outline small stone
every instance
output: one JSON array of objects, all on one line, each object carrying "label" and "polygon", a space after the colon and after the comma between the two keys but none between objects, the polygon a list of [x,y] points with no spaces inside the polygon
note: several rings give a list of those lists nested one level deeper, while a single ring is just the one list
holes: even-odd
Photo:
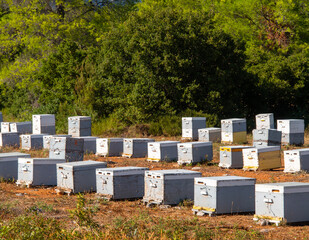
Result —
[{"label": "small stone", "polygon": [[25,195],[22,193],[18,193],[15,195],[20,197]]},{"label": "small stone", "polygon": [[200,170],[202,168],[200,167],[193,167],[192,170]]},{"label": "small stone", "polygon": [[270,231],[269,229],[264,229],[260,230],[260,233],[266,233]]},{"label": "small stone", "polygon": [[160,205],[160,209],[164,209],[171,208],[171,206],[169,205]]}]

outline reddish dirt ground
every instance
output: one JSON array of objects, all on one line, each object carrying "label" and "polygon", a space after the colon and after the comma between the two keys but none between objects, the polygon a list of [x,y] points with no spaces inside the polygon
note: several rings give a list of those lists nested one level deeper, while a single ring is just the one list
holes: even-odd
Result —
[{"label": "reddish dirt ground", "polygon": [[[19,187],[12,183],[2,182],[0,185],[0,203],[12,206],[16,215],[23,212],[31,206],[38,205],[43,203],[52,205],[56,211],[49,213],[50,216],[67,221],[71,221],[67,210],[75,207],[76,196],[57,195],[53,187],[45,187],[25,188]],[[239,229],[252,230],[260,232],[267,239],[303,239],[308,238],[309,230],[309,224],[297,225],[284,225],[277,227],[273,225],[263,226],[257,224],[252,220],[253,214],[243,215],[239,214],[237,215],[224,215],[212,217],[207,216],[199,217],[207,226],[219,227],[228,231],[236,226]],[[139,199],[134,201],[113,201],[100,205],[100,209],[96,216],[96,220],[102,224],[109,222],[113,218],[121,216],[124,217],[132,217],[144,211],[153,216],[164,217],[168,216],[173,219],[191,219],[195,217],[192,213],[191,207],[151,208],[146,208]],[[240,169],[222,169],[217,166],[219,159],[219,146],[222,144],[214,144],[214,160],[209,164],[203,164],[196,166],[183,166],[184,169],[191,169],[202,172],[202,176],[214,176],[231,175],[251,177],[257,179],[257,183],[297,181],[304,182],[309,182],[309,174],[303,172],[294,174],[290,173],[283,173],[283,168],[270,171],[244,171]],[[167,163],[163,162],[159,163],[149,162],[144,159],[110,158],[98,157],[94,155],[86,155],[85,160],[107,161],[109,167],[128,166],[143,166],[147,167],[151,170],[160,169],[179,168],[178,163]],[[22,151],[28,152],[34,157],[48,157],[48,151]],[[86,198],[97,202],[97,197],[95,193],[86,193]],[[18,151],[17,149],[7,148],[3,148],[0,152]],[[292,146],[284,146],[282,150],[297,148]],[[304,147],[308,147],[309,139],[307,136]],[[11,215],[5,215],[4,218],[9,218]],[[156,138],[156,140],[164,140],[161,138]],[[163,138],[166,140],[172,138]],[[250,145],[250,137],[248,145]]]}]

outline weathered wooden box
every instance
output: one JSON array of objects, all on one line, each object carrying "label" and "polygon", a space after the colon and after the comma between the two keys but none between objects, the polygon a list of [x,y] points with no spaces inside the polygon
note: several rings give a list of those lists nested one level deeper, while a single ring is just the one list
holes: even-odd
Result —
[{"label": "weathered wooden box", "polygon": [[221,128],[216,128],[212,127],[214,128],[206,128],[198,129],[198,141],[207,142],[221,142]]},{"label": "weathered wooden box", "polygon": [[274,119],[274,114],[272,113],[264,113],[256,115],[256,129],[273,129],[275,128]]},{"label": "weathered wooden box", "polygon": [[7,153],[0,153],[0,178],[7,179],[14,179],[16,180],[18,176],[18,158],[30,158],[30,154],[26,154],[18,152],[11,152]]},{"label": "weathered wooden box", "polygon": [[284,145],[303,145],[304,143],[304,120],[302,119],[288,119],[284,120],[277,120],[277,130],[278,130],[282,132],[282,136],[281,143]]},{"label": "weathered wooden box", "polygon": [[114,199],[129,199],[142,198],[144,195],[144,187],[145,171],[150,169],[143,167],[118,167],[114,168],[105,168],[96,170],[96,185],[97,193],[107,198]]},{"label": "weathered wooden box", "polygon": [[252,131],[253,137],[253,145],[256,146],[280,146],[281,144],[281,142],[282,132],[275,129],[255,129]]},{"label": "weathered wooden box", "polygon": [[145,171],[145,194],[143,200],[144,203],[151,204],[175,205],[184,200],[194,200],[194,177],[201,177],[201,173],[193,171],[181,169],[170,169],[172,170],[167,170]]},{"label": "weathered wooden box", "polygon": [[57,184],[56,164],[61,163],[65,163],[65,159],[60,159],[40,158],[18,158],[18,179],[16,183],[17,185],[38,186],[42,185],[49,186],[53,186]]},{"label": "weathered wooden box", "polygon": [[182,165],[183,164],[188,164],[201,162],[206,161],[211,161],[213,158],[213,147],[212,142],[188,142],[184,143],[179,143],[177,144],[178,148],[178,164]]},{"label": "weathered wooden box", "polygon": [[283,222],[284,223],[306,222],[309,221],[309,183],[293,182],[283,182],[279,183],[256,184],[255,193],[255,211],[254,220],[258,221],[261,219],[278,224]]},{"label": "weathered wooden box", "polygon": [[217,177],[207,177],[195,178],[194,193],[194,201],[193,212],[212,215],[213,214],[228,214],[237,213],[254,212],[255,208],[255,185],[256,179],[252,178],[243,177],[235,176],[219,176]]},{"label": "weathered wooden box", "polygon": [[177,144],[181,142],[177,141],[161,141],[159,142],[149,142],[148,145],[148,156],[147,160],[149,161],[153,161],[157,162],[162,161],[177,161],[178,159],[178,155]]},{"label": "weathered wooden box", "polygon": [[294,172],[305,171],[309,171],[309,148],[304,148],[306,149],[299,149],[284,151],[284,172]]},{"label": "weathered wooden box", "polygon": [[21,148],[26,150],[37,149],[42,149],[43,147],[43,136],[44,138],[45,134],[23,134],[25,135],[20,135],[21,143]]},{"label": "weathered wooden box", "polygon": [[253,148],[243,149],[243,162],[244,164],[243,169],[246,170],[269,170],[282,167],[281,166],[280,147],[281,146],[268,146],[264,147],[257,147]]},{"label": "weathered wooden box", "polygon": [[54,135],[55,133],[55,115],[53,114],[41,114],[37,115],[33,115],[32,118],[32,128],[33,134],[47,134]]},{"label": "weathered wooden box", "polygon": [[206,128],[206,118],[204,117],[183,117],[182,120],[182,138],[185,138],[193,140],[197,140],[198,138],[198,129],[205,128]]},{"label": "weathered wooden box", "polygon": [[141,158],[146,157],[148,151],[147,146],[148,148],[148,142],[152,142],[156,141],[154,139],[146,138],[124,138],[123,149],[123,155],[121,156],[126,157]]},{"label": "weathered wooden box", "polygon": [[14,133],[10,132],[8,133],[0,133],[0,147],[8,147],[10,146],[15,147],[19,147],[20,145],[19,135],[18,133]]},{"label": "weathered wooden box", "polygon": [[221,142],[226,143],[240,143],[247,142],[247,132],[246,119],[242,118],[230,118],[232,119],[227,119],[221,120]]},{"label": "weathered wooden box", "polygon": [[226,168],[243,168],[243,157],[242,150],[246,148],[251,148],[251,146],[245,146],[239,145],[237,146],[226,146],[220,147],[220,160],[219,167]]},{"label": "weathered wooden box", "polygon": [[91,136],[91,117],[87,116],[74,116],[68,118],[68,134],[73,136],[74,137]]},{"label": "weathered wooden box", "polygon": [[96,155],[107,157],[116,156],[122,156],[123,150],[123,138],[97,138],[96,141]]},{"label": "weathered wooden box", "polygon": [[106,168],[107,164],[106,162],[101,162],[89,160],[90,161],[83,161],[57,164],[57,187],[56,191],[70,193],[89,192],[96,191],[96,169],[101,168]]}]

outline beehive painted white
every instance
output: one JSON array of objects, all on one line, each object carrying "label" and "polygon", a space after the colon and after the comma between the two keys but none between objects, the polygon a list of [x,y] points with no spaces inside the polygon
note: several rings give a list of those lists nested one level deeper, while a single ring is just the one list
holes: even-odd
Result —
[{"label": "beehive painted white", "polygon": [[304,143],[304,120],[302,119],[287,119],[283,120],[277,120],[277,130],[282,131],[282,137],[281,141],[283,145],[288,145],[286,144],[295,145],[303,145]]},{"label": "beehive painted white", "polygon": [[55,133],[55,115],[53,114],[41,114],[37,115],[33,115],[32,118],[32,126],[33,134],[47,134],[54,135]]},{"label": "beehive painted white", "polygon": [[56,164],[61,163],[65,163],[65,159],[60,159],[40,158],[18,158],[18,178],[16,183],[17,185],[38,186],[42,185],[49,186],[53,186],[57,184]]},{"label": "beehive painted white", "polygon": [[144,195],[144,185],[145,171],[150,169],[143,167],[117,167],[115,168],[105,168],[96,170],[96,187],[97,193],[111,199],[129,199],[142,198]]},{"label": "beehive painted white", "polygon": [[246,119],[242,118],[233,118],[229,119],[225,119],[221,120],[221,142],[224,143],[238,143],[247,142],[247,132]]},{"label": "beehive painted white", "polygon": [[50,148],[50,144],[52,136],[53,137],[73,137],[70,135],[44,135],[43,138],[43,147],[44,149],[48,149],[49,150]]},{"label": "beehive painted white", "polygon": [[252,178],[243,177],[235,176],[219,176],[217,177],[203,177],[195,178],[194,191],[194,201],[193,212],[212,215],[213,214],[226,214],[237,213],[254,212],[255,208],[255,183],[256,179]]},{"label": "beehive painted white", "polygon": [[281,144],[281,142],[282,132],[275,129],[255,129],[252,131],[253,139],[253,145],[256,146],[280,146]]},{"label": "beehive painted white", "polygon": [[278,183],[256,184],[255,193],[256,196],[255,201],[255,211],[254,220],[264,219],[268,221],[276,223],[277,225],[282,222],[290,223],[297,222],[304,222],[309,221],[309,183],[291,182],[282,182]]},{"label": "beehive painted white", "polygon": [[251,148],[251,146],[245,146],[239,145],[237,146],[224,146],[220,147],[220,160],[219,167],[226,168],[243,168],[243,157],[242,150],[246,148]]},{"label": "beehive painted white", "polygon": [[32,132],[32,122],[30,121],[26,122],[18,122],[10,123],[10,131],[12,132],[16,132],[20,134],[31,134]]},{"label": "beehive painted white", "polygon": [[182,169],[172,169],[168,170],[163,170],[145,171],[145,194],[142,201],[148,204],[154,203],[152,204],[174,205],[178,204],[182,201],[187,199],[188,200],[194,200],[194,177],[201,177],[201,173],[193,171]]},{"label": "beehive painted white", "polygon": [[275,128],[274,119],[274,114],[272,113],[264,113],[256,115],[256,129],[273,129]]},{"label": "beehive painted white", "polygon": [[269,170],[282,167],[281,166],[280,150],[280,146],[268,146],[264,147],[259,147],[243,149],[242,151],[243,153],[243,165],[244,163],[243,169],[246,170]]},{"label": "beehive painted white", "polygon": [[89,160],[90,161],[83,161],[57,164],[57,191],[71,193],[87,192],[91,192],[96,190],[96,169],[108,167],[106,162],[101,162]]},{"label": "beehive painted white", "polygon": [[213,146],[212,142],[187,142],[185,143],[179,143],[177,144],[178,152],[178,165],[195,163],[206,161],[211,161],[213,158]]},{"label": "beehive painted white", "polygon": [[198,129],[198,141],[209,142],[209,141],[214,142],[221,142],[221,128],[216,128],[212,127],[214,128],[206,128]]},{"label": "beehive painted white", "polygon": [[309,148],[304,148],[306,149],[300,149],[290,150],[284,151],[284,172],[294,172],[305,171],[309,171]]},{"label": "beehive painted white", "polygon": [[73,136],[74,137],[80,137],[87,136],[91,136],[91,117],[87,116],[73,116],[68,118],[68,134]]},{"label": "beehive painted white", "polygon": [[183,117],[182,120],[182,138],[194,140],[198,140],[198,129],[205,128],[206,128],[206,118],[204,117]]},{"label": "beehive painted white", "polygon": [[147,160],[150,161],[156,161],[154,162],[163,161],[177,161],[178,157],[177,144],[181,142],[178,141],[162,141],[158,142],[149,142],[148,145],[148,156]]},{"label": "beehive painted white", "polygon": [[1,122],[1,133],[9,133],[10,131],[10,122]]},{"label": "beehive painted white", "polygon": [[146,157],[148,150],[147,151],[148,143],[148,142],[152,142],[156,141],[154,139],[146,138],[124,138],[123,149],[123,155],[121,156],[126,157],[141,158]]},{"label": "beehive painted white", "polygon": [[96,141],[96,155],[107,157],[112,156],[122,156],[123,150],[123,138],[97,138]]},{"label": "beehive painted white", "polygon": [[30,158],[30,154],[28,154],[17,152],[11,152],[7,153],[0,153],[0,178],[7,179],[14,179],[16,180],[18,176],[18,158]]}]

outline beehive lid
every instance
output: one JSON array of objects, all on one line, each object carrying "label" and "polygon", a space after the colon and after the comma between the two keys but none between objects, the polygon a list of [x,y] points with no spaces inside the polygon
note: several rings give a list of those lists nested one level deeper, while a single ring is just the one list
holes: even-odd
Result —
[{"label": "beehive lid", "polygon": [[77,171],[80,170],[86,170],[96,168],[104,168],[108,165],[107,164],[106,162],[102,162],[89,160],[87,161],[81,161],[73,162],[63,163],[57,164],[57,168],[62,167],[66,169],[69,169]]},{"label": "beehive lid", "polygon": [[265,116],[263,115],[269,116],[273,115],[273,113],[263,113],[255,115],[258,116]]},{"label": "beehive lid", "polygon": [[243,177],[237,176],[217,176],[215,177],[209,177],[195,178],[195,184],[203,184],[209,186],[219,187],[226,186],[237,186],[254,185],[256,181],[256,179],[254,178]]},{"label": "beehive lid", "polygon": [[258,146],[260,147],[255,147],[255,148],[259,153],[264,152],[276,151],[280,151],[281,147],[282,146]]},{"label": "beehive lid", "polygon": [[30,157],[30,154],[28,154],[17,152],[11,152],[7,153],[0,153],[0,160],[4,160],[5,162],[6,158],[19,157],[17,158],[22,157],[20,158],[25,157]]},{"label": "beehive lid", "polygon": [[199,131],[221,131],[221,128],[213,127],[209,127],[211,128],[203,128],[197,130]]},{"label": "beehive lid", "polygon": [[97,169],[96,172],[98,174],[116,176],[124,176],[129,175],[144,174],[145,171],[149,170],[149,168],[143,167],[117,167],[115,168],[109,168]]},{"label": "beehive lid", "polygon": [[246,122],[246,119],[244,118],[232,118],[228,119],[223,119],[222,118],[221,123],[230,122]]},{"label": "beehive lid", "polygon": [[175,146],[179,143],[181,142],[179,141],[160,141],[156,142],[151,142],[147,144],[151,146],[152,143],[154,146]]},{"label": "beehive lid", "polygon": [[186,179],[194,177],[200,177],[202,173],[198,172],[189,170],[181,169],[170,169],[166,170],[160,170],[146,171],[144,176],[156,178],[173,179]]},{"label": "beehive lid", "polygon": [[94,140],[98,139],[98,137],[92,136],[85,136],[81,137],[73,137],[73,139],[84,139],[85,141],[90,140]]},{"label": "beehive lid", "polygon": [[74,118],[85,120],[91,120],[91,117],[89,116],[70,116],[72,117],[67,118],[71,120]]},{"label": "beehive lid", "polygon": [[206,121],[206,117],[182,117],[182,120],[202,120]]},{"label": "beehive lid", "polygon": [[254,148],[255,147],[251,146],[237,145],[235,146],[224,146],[220,147],[220,151],[230,150],[234,151],[232,150],[237,150],[242,151],[242,149],[250,148]]},{"label": "beehive lid", "polygon": [[309,183],[295,182],[282,182],[280,183],[274,183],[260,184],[256,184],[256,192],[260,192],[279,193],[296,193],[309,192]]},{"label": "beehive lid", "polygon": [[123,140],[131,140],[135,142],[153,142],[156,140],[149,138],[126,138]]},{"label": "beehive lid", "polygon": [[40,165],[45,164],[43,165],[53,164],[64,163],[67,161],[64,159],[59,159],[43,158],[18,158],[18,163],[22,163],[35,164],[35,163],[38,164],[42,164]]},{"label": "beehive lid", "polygon": [[197,147],[208,146],[212,146],[212,142],[210,141],[208,142],[192,142],[178,143],[179,148],[180,147],[184,146],[185,147]]}]

